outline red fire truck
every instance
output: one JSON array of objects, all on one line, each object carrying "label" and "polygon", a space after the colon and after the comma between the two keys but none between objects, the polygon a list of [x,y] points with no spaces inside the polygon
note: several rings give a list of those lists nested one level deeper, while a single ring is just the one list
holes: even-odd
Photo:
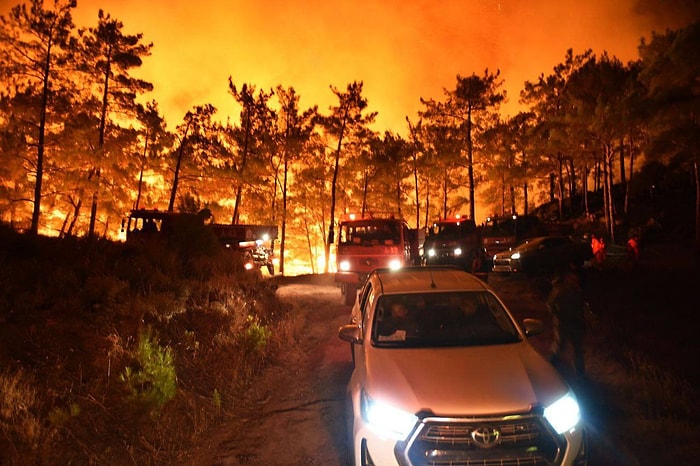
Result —
[{"label": "red fire truck", "polygon": [[362,215],[346,214],[340,218],[339,223],[336,251],[337,272],[334,279],[341,288],[345,304],[350,305],[354,303],[357,292],[371,271],[378,268],[391,268],[396,269],[411,265],[419,265],[421,256],[420,250],[424,235],[422,230],[410,228],[405,220],[392,213],[374,212]]}]

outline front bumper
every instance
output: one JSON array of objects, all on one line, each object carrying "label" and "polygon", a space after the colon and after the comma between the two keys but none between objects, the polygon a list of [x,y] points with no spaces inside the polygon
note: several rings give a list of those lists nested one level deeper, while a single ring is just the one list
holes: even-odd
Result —
[{"label": "front bumper", "polygon": [[[587,448],[585,431],[581,428],[574,429],[560,436],[551,431],[548,424],[540,415],[532,414],[490,418],[445,418],[435,417],[422,419],[406,441],[399,441],[379,435],[370,428],[364,425],[355,431],[354,442],[356,465],[437,466],[457,465],[504,466],[526,465],[533,466],[583,466],[587,464]],[[499,432],[491,436],[497,439],[493,445],[484,445],[482,436],[471,434],[475,432]]]},{"label": "front bumper", "polygon": [[500,273],[512,272],[516,272],[521,270],[521,264],[519,260],[515,260],[508,258],[494,258],[492,262],[492,271]]},{"label": "front bumper", "polygon": [[367,275],[366,273],[362,274],[357,272],[336,272],[335,277],[335,282],[340,283],[359,285],[363,279],[366,279]]}]

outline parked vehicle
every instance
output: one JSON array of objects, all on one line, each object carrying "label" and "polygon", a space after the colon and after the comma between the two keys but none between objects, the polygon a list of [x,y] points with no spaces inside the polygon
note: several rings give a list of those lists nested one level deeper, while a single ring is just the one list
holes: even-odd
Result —
[{"label": "parked vehicle", "polygon": [[585,261],[590,260],[592,256],[591,245],[575,241],[570,236],[562,236],[552,235],[550,236],[543,236],[527,239],[506,251],[494,254],[492,271],[505,273],[518,272],[533,274],[553,273],[557,270],[573,265],[579,268],[583,266]]},{"label": "parked vehicle", "polygon": [[339,222],[338,240],[336,250],[337,271],[334,280],[339,284],[346,305],[353,305],[358,290],[363,284],[369,273],[376,268],[399,268],[420,263],[420,246],[423,242],[422,230],[411,229],[405,220],[392,213],[382,212],[371,212],[363,215],[355,214],[344,215]]},{"label": "parked vehicle", "polygon": [[549,234],[548,233],[545,226],[536,215],[513,215],[502,217],[488,217],[482,226],[481,237],[482,244],[488,263],[488,269],[491,269],[493,256],[497,253],[505,251],[526,239]]},{"label": "parked vehicle", "polygon": [[350,323],[339,328],[339,337],[352,345],[353,369],[346,393],[349,465],[456,465],[479,464],[585,465],[587,460],[585,435],[576,396],[554,367],[533,348],[526,338],[544,330],[542,321],[527,318],[520,325],[492,289],[474,275],[454,267],[424,266],[396,270],[380,269],[370,274],[352,311]]},{"label": "parked vehicle", "polygon": [[473,220],[461,215],[445,218],[435,222],[429,230],[423,246],[423,265],[455,265],[466,271],[475,273],[485,271],[482,267],[484,256],[481,249],[481,240],[480,231]]},{"label": "parked vehicle", "polygon": [[130,212],[128,218],[122,221],[122,230],[127,242],[163,241],[174,235],[186,236],[191,235],[196,235],[206,232],[213,235],[219,243],[227,251],[239,257],[245,269],[258,271],[263,267],[267,269],[270,275],[274,275],[274,243],[278,235],[278,229],[276,225],[249,224],[221,224],[208,222],[211,218],[204,212],[197,213],[181,212],[171,212],[154,209],[135,209]]}]

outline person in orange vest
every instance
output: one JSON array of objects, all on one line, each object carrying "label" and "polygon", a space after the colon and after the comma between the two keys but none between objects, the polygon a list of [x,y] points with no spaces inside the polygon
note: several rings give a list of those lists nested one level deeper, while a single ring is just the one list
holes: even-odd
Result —
[{"label": "person in orange vest", "polygon": [[593,234],[591,236],[591,246],[593,255],[593,259],[592,261],[595,266],[601,267],[605,259],[605,244],[603,238]]},{"label": "person in orange vest", "polygon": [[637,233],[632,233],[630,237],[627,242],[627,248],[632,265],[636,265],[639,259],[639,239]]}]

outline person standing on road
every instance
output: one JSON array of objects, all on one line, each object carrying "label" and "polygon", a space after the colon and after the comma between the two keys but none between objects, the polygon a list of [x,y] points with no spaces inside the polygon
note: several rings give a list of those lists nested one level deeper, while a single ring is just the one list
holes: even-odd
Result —
[{"label": "person standing on road", "polygon": [[551,349],[551,361],[556,367],[570,345],[573,352],[573,364],[577,377],[585,377],[584,345],[585,327],[585,305],[584,294],[577,274],[571,268],[556,274],[552,282],[553,286],[547,298],[547,306],[552,315],[553,329],[553,339]]}]

